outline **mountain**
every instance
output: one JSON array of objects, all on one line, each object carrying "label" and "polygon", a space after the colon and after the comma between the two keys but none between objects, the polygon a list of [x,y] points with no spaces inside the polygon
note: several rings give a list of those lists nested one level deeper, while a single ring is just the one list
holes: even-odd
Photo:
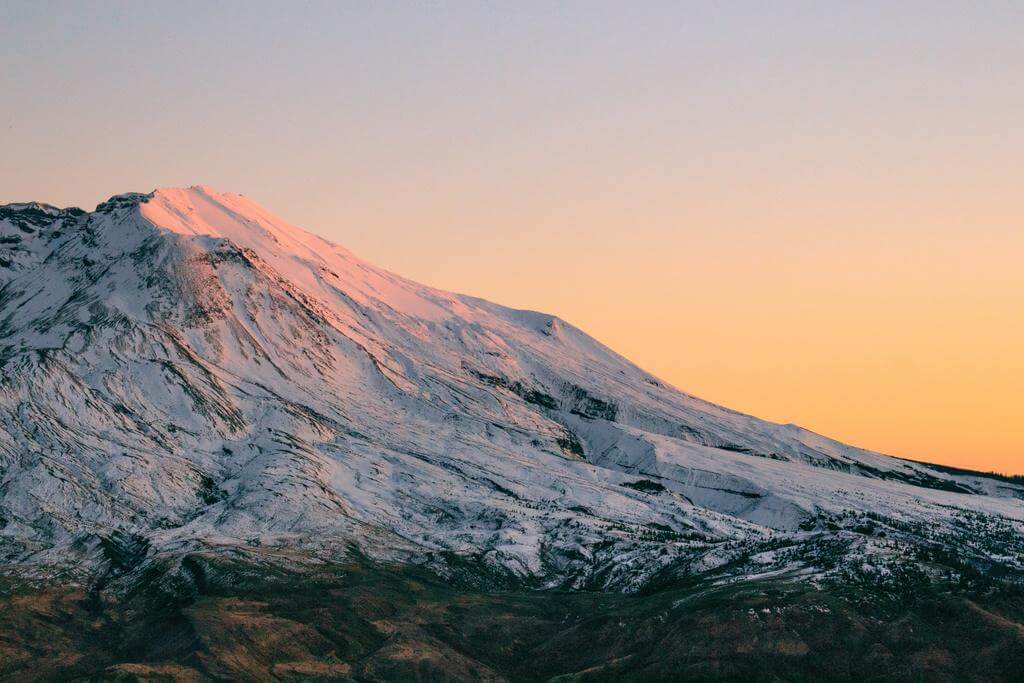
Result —
[{"label": "mountain", "polygon": [[[708,571],[743,558],[759,571],[806,571],[804,551],[825,539],[843,539],[847,553],[876,568],[937,543],[979,565],[1021,570],[1020,543],[1008,549],[1002,540],[1022,536],[1024,485],[957,473],[852,448],[792,425],[771,424],[678,392],[554,315],[517,310],[422,286],[363,262],[337,245],[290,225],[242,196],[195,187],[116,196],[91,213],[34,203],[0,209],[0,360],[0,511],[4,563],[96,571],[109,559],[110,538],[129,539],[149,557],[204,546],[284,546],[316,556],[338,556],[354,546],[373,556],[433,562],[450,553],[541,585],[635,590],[658,573]],[[766,544],[791,550],[749,555]]]},{"label": "mountain", "polygon": [[266,572],[358,561],[443,577],[456,586],[636,592],[681,585],[726,586],[770,580],[805,586],[874,586],[886,591],[952,577],[1020,577],[1024,571],[1024,486],[1020,480],[917,463],[851,447],[793,425],[772,424],[677,391],[556,316],[506,307],[420,285],[364,262],[345,249],[287,223],[243,196],[194,187],[115,196],[90,212],[31,203],[0,206],[0,561],[6,575],[129,591],[159,567],[164,576],[205,586],[210,576],[197,577],[196,556],[210,563],[260,562]]}]

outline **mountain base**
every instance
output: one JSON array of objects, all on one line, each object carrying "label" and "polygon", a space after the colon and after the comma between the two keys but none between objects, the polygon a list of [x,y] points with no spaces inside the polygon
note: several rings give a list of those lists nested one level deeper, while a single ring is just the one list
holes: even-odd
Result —
[{"label": "mountain base", "polygon": [[639,595],[469,588],[416,568],[380,565],[365,561],[303,569],[269,568],[214,556],[195,555],[131,578],[114,579],[92,588],[30,585],[7,578],[0,586],[0,677],[6,680],[368,680],[823,680],[1009,680],[1024,670],[1024,596],[1018,588],[997,585],[969,588],[931,584],[900,595],[864,588],[812,587],[803,582],[749,581],[726,586],[678,585]]}]

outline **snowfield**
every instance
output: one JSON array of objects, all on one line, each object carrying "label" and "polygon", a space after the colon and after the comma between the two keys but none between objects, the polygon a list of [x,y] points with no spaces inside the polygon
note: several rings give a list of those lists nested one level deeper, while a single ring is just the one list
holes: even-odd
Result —
[{"label": "snowfield", "polygon": [[0,562],[25,574],[99,574],[202,548],[276,548],[309,562],[359,551],[374,558],[427,564],[443,572],[457,556],[477,560],[486,570],[541,586],[635,590],[658,577],[708,574],[724,580],[765,575],[886,578],[897,567],[926,571],[937,552],[984,570],[1024,572],[1024,487],[1010,480],[947,471],[844,445],[796,426],[773,424],[702,401],[651,376],[563,320],[426,287],[372,266],[340,247],[282,221],[245,197],[197,187],[115,196],[90,213],[38,204],[0,206]]}]

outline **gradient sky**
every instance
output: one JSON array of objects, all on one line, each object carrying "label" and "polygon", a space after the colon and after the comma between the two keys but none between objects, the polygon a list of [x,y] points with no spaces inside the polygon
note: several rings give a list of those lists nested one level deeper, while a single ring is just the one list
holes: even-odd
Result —
[{"label": "gradient sky", "polygon": [[557,313],[680,388],[757,416],[801,425],[854,444],[890,453],[975,468],[1024,473],[1024,4],[1018,2],[464,2],[174,2],[4,2],[0,2],[0,202],[32,200],[90,208],[114,193],[202,183],[248,195],[284,218],[345,245],[369,260],[420,281],[516,306]]}]

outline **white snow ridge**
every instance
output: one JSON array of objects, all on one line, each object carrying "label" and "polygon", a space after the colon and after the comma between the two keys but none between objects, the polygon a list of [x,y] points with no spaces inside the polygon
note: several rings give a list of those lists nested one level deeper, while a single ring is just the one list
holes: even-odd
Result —
[{"label": "white snow ridge", "polygon": [[441,571],[460,556],[487,570],[540,587],[638,589],[657,577],[690,575],[826,577],[852,573],[885,576],[896,565],[928,571],[928,557],[942,551],[974,566],[1021,572],[1024,488],[1012,480],[945,470],[850,447],[791,425],[777,425],[722,408],[673,389],[560,319],[422,286],[363,262],[344,249],[279,219],[244,197],[195,187],[116,196],[91,213],[34,203],[0,206],[0,562],[30,574],[105,572],[117,560],[110,547],[130,548],[137,563],[194,551],[229,552],[235,547],[277,549],[309,562],[359,551],[374,558],[427,564]]}]

